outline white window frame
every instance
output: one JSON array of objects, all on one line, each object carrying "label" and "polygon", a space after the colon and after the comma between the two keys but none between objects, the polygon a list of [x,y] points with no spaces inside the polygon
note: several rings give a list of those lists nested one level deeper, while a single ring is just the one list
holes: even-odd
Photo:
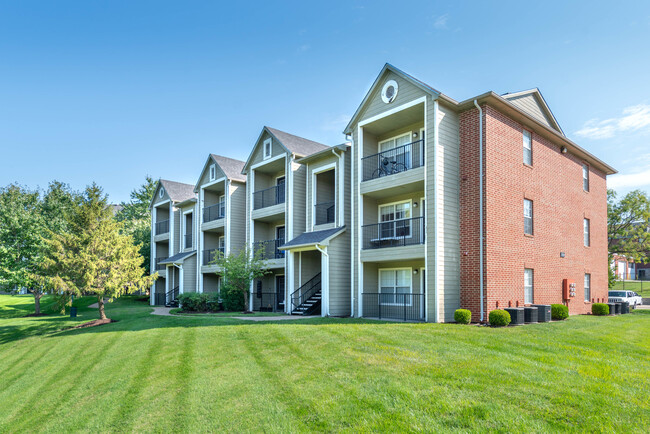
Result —
[{"label": "white window frame", "polygon": [[[387,303],[380,301],[382,300],[381,293],[382,295],[381,276],[382,271],[390,271],[395,272],[408,270],[408,272],[410,283],[409,290],[408,294],[413,294],[413,271],[412,267],[394,267],[390,268],[382,268],[378,269],[378,282],[379,304],[387,306],[402,306],[402,303]],[[397,281],[397,276],[395,273],[395,286],[393,286],[394,292],[389,294],[398,294],[396,285]],[[409,297],[409,302],[406,306],[411,306],[413,296]],[[393,299],[396,301],[396,298]]]},{"label": "white window frame", "polygon": [[159,198],[163,198],[164,196],[164,189],[162,186],[159,191]]},{"label": "white window frame", "polygon": [[211,164],[209,167],[209,179],[210,181],[214,181],[216,178],[216,166],[215,164]]},{"label": "white window frame", "polygon": [[220,218],[225,218],[226,212],[226,203],[225,194],[219,196],[217,205],[219,206],[219,213],[221,210],[221,204],[223,204],[223,216],[220,215]]},{"label": "white window frame", "polygon": [[[534,204],[533,200],[525,198],[524,199],[524,206],[523,204],[524,212],[524,234],[526,235],[530,235],[530,236],[534,235]],[[526,230],[526,219],[527,219],[530,218],[531,226],[531,230],[529,234]],[[526,202],[530,203],[530,216],[526,216]]]},{"label": "white window frame", "polygon": [[[378,224],[402,221],[405,220],[409,220],[409,235],[402,238],[413,238],[413,232],[412,228],[413,224],[413,199],[406,200],[393,202],[388,203],[378,204]],[[409,205],[410,217],[401,219],[397,219],[388,221],[381,221],[381,208],[388,206],[395,206],[401,204],[406,204],[407,202]],[[378,239],[383,240],[391,238],[392,237],[383,237],[381,233],[381,225],[378,232]],[[397,228],[394,226],[394,233],[395,233]],[[393,238],[398,238],[394,234]]]},{"label": "white window frame", "polygon": [[[523,163],[527,165],[531,166],[533,165],[532,144],[532,132],[526,129],[523,129],[522,132],[523,155]],[[526,151],[529,151],[530,161],[526,161]],[[528,138],[528,144],[526,139]]]},{"label": "white window frame", "polygon": [[589,273],[585,273],[584,280],[584,300],[587,302],[591,302],[591,274]]},{"label": "white window frame", "polygon": [[584,246],[586,247],[590,247],[590,219],[587,218],[583,218],[583,228]]},{"label": "white window frame", "polygon": [[[220,235],[218,238],[218,246],[217,251],[220,251],[219,248],[220,250],[223,246],[223,254],[225,255],[225,235]],[[223,241],[223,245],[222,247],[222,240]]]},{"label": "white window frame", "polygon": [[[195,224],[194,219],[193,210],[189,210],[184,212],[183,213],[183,220],[181,225],[182,233],[181,242],[182,246],[181,250],[192,249],[195,245],[195,238],[193,229]],[[187,215],[192,214],[192,218],[191,227],[190,231],[192,235],[192,245],[188,248],[185,244],[185,237],[188,233],[187,228]]]},{"label": "white window frame", "polygon": [[[530,268],[524,268],[524,304],[534,304],[534,269]],[[528,285],[528,272],[530,272],[530,285]],[[528,296],[530,292],[530,298]]]},{"label": "white window frame", "polygon": [[[272,138],[268,138],[264,140],[263,145],[263,159],[265,160],[271,158],[272,154]],[[267,144],[268,146],[268,154],[267,151]]]},{"label": "white window frame", "polygon": [[588,192],[589,192],[590,186],[590,173],[589,175],[590,168],[588,164],[587,163],[583,163],[582,165],[583,191]]},{"label": "white window frame", "polygon": [[329,171],[334,170],[334,192],[335,214],[335,218],[334,225],[337,226],[339,203],[338,204],[337,171],[337,163],[332,163],[327,165],[319,167],[313,170],[312,175],[312,213],[312,229],[316,224],[316,220],[315,205],[317,205],[317,175]]},{"label": "white window frame", "polygon": [[[392,148],[384,149],[382,152],[382,144],[392,141],[396,141],[396,139],[408,136],[409,141],[405,144],[399,146],[401,147],[413,143],[413,132],[409,131],[383,140],[378,143],[378,153],[389,151],[393,149],[397,148],[397,146],[393,146]],[[404,160],[409,164],[405,164],[407,170],[411,169],[413,165],[412,163],[413,157],[413,151],[412,147],[408,154],[409,156],[409,160]],[[401,153],[404,154],[405,152]]]}]

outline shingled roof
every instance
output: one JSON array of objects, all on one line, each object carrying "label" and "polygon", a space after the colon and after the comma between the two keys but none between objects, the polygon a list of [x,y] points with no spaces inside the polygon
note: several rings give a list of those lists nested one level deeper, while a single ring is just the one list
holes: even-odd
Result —
[{"label": "shingled roof", "polygon": [[266,129],[274,136],[291,152],[299,156],[307,156],[325,149],[329,148],[329,146],[297,136],[272,128],[267,126]]},{"label": "shingled roof", "polygon": [[244,182],[246,182],[246,176],[241,173],[244,168],[245,162],[238,160],[214,154],[211,154],[212,159],[215,161],[222,170],[228,179]]},{"label": "shingled roof", "polygon": [[176,203],[185,201],[196,197],[194,190],[194,186],[189,184],[181,183],[173,181],[160,179],[160,182],[165,189],[166,192],[172,201]]}]

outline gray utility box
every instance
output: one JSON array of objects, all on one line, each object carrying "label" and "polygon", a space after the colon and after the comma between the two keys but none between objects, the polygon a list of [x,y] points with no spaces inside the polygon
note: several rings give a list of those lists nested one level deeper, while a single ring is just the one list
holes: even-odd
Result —
[{"label": "gray utility box", "polygon": [[629,302],[622,302],[621,305],[621,314],[629,314]]},{"label": "gray utility box", "polygon": [[550,322],[551,320],[551,305],[543,305],[540,304],[536,305],[532,305],[532,306],[537,308],[538,310],[538,322]]},{"label": "gray utility box", "polygon": [[525,323],[537,323],[538,321],[538,308],[533,306],[525,306],[524,309],[524,319]]},{"label": "gray utility box", "polygon": [[615,315],[616,311],[616,308],[614,303],[607,303],[609,307],[609,315]]},{"label": "gray utility box", "polygon": [[614,303],[615,305],[615,314],[620,315],[621,313],[621,303]]},{"label": "gray utility box", "polygon": [[524,323],[524,308],[505,308],[506,309],[503,309],[509,313],[511,317],[511,321],[510,325],[523,325]]}]

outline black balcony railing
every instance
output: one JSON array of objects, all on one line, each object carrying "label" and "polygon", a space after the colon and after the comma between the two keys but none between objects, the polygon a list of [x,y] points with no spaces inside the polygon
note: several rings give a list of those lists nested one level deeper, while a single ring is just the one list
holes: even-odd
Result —
[{"label": "black balcony railing", "polygon": [[275,312],[282,311],[282,307],[277,303],[278,297],[275,292],[254,291],[253,304],[251,310],[255,311],[270,312]]},{"label": "black balcony railing", "polygon": [[372,155],[362,158],[362,180],[365,181],[399,173],[420,167],[424,165],[424,140],[420,140]]},{"label": "black balcony railing", "polygon": [[421,217],[406,219],[401,219],[362,226],[362,249],[373,249],[412,245],[423,244],[425,240],[424,219]]},{"label": "black balcony railing", "polygon": [[224,255],[225,253],[225,248],[221,247],[220,248],[203,250],[203,261],[202,265],[209,265],[217,256],[217,254]]},{"label": "black balcony railing", "polygon": [[155,258],[155,270],[158,271],[164,270],[166,269],[166,265],[164,264],[160,264],[160,262],[167,258],[165,257],[158,257],[160,258]]},{"label": "black balcony railing", "polygon": [[169,232],[169,220],[166,220],[162,221],[156,222],[155,227],[155,235],[159,235],[164,234]]},{"label": "black balcony railing", "polygon": [[364,292],[362,295],[362,310],[363,317],[383,319],[390,319],[406,321],[424,321],[424,294],[408,293],[368,293]]},{"label": "black balcony railing", "polygon": [[221,219],[225,217],[225,202],[221,202],[214,205],[203,207],[203,222],[205,223],[216,220]]},{"label": "black balcony railing", "polygon": [[253,194],[253,204],[255,210],[264,208],[280,204],[285,202],[285,183],[262,190],[256,191]]},{"label": "black balcony railing", "polygon": [[335,201],[325,202],[314,205],[315,221],[316,225],[326,224],[335,222]]},{"label": "black balcony railing", "polygon": [[285,257],[285,253],[283,250],[279,250],[278,247],[282,246],[286,241],[283,239],[275,239],[273,240],[261,241],[253,243],[253,250],[255,255],[260,255],[260,259],[280,259]]},{"label": "black balcony railing", "polygon": [[184,246],[187,250],[187,248],[191,248],[193,244],[193,234],[189,233],[191,234],[185,234],[184,237]]}]

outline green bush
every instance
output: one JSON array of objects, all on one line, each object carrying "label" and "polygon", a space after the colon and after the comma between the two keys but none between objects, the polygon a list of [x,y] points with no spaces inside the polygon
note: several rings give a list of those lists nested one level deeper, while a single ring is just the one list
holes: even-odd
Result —
[{"label": "green bush", "polygon": [[601,303],[594,303],[592,306],[592,314],[595,315],[608,315],[609,313],[609,307],[607,304]]},{"label": "green bush", "polygon": [[562,304],[552,304],[551,307],[551,316],[553,320],[563,320],[568,318],[569,314],[568,307]]},{"label": "green bush", "polygon": [[507,326],[511,322],[511,318],[509,313],[504,310],[498,309],[490,312],[489,315],[489,321],[490,325],[499,327],[503,326]]},{"label": "green bush", "polygon": [[232,288],[225,285],[223,286],[221,291],[221,295],[223,302],[224,310],[229,311],[244,311],[246,304],[246,294],[236,288]]},{"label": "green bush", "polygon": [[183,312],[202,312],[215,311],[218,309],[217,294],[213,293],[182,293],[178,298]]},{"label": "green bush", "polygon": [[457,309],[454,314],[454,319],[457,323],[462,324],[469,324],[471,321],[471,311],[470,311],[466,309]]}]

